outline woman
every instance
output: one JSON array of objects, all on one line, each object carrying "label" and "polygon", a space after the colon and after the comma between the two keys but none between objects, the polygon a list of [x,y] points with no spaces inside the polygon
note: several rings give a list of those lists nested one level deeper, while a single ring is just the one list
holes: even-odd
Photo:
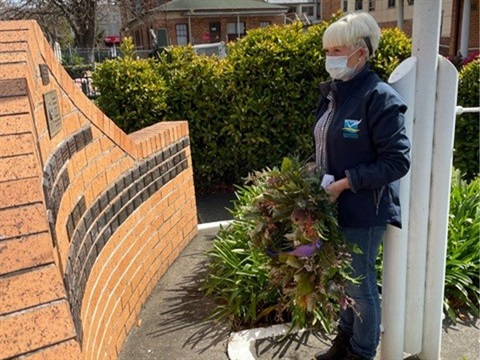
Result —
[{"label": "woman", "polygon": [[332,201],[337,201],[339,222],[347,242],[357,245],[363,253],[352,255],[353,275],[362,277],[360,285],[349,285],[346,290],[348,295],[354,300],[354,307],[341,310],[337,336],[327,353],[316,353],[315,360],[374,359],[379,342],[381,313],[379,296],[376,282],[375,261],[387,224],[401,226],[399,195],[399,179],[408,172],[410,163],[409,157],[410,143],[405,133],[404,114],[407,108],[397,93],[371,70],[367,62],[377,49],[380,37],[380,30],[374,19],[367,13],[348,14],[329,26],[322,37],[326,55],[326,68],[333,80],[320,85],[320,101],[317,111],[317,121],[314,128],[316,166],[322,169],[332,181],[326,188]]}]

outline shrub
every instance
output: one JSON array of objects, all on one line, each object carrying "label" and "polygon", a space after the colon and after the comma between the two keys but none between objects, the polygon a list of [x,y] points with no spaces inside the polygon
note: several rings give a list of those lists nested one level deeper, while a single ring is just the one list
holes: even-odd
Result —
[{"label": "shrub", "polygon": [[99,65],[93,76],[94,84],[101,92],[97,102],[102,111],[127,133],[132,132],[161,121],[164,117],[166,106],[166,90],[165,81],[156,75],[154,68],[155,64],[152,60],[135,60],[133,44],[130,38],[126,38],[121,47],[124,57],[106,61]]},{"label": "shrub", "polygon": [[411,56],[411,45],[412,47],[411,39],[407,37],[407,35],[398,28],[387,28],[382,31],[382,36],[379,45],[374,57],[370,61],[372,69],[385,81],[386,81],[395,68],[405,59]]},{"label": "shrub", "polygon": [[[104,62],[94,75],[95,85],[101,94],[97,104],[128,133],[166,118],[170,120],[185,120],[189,123],[196,190],[212,189],[221,184],[231,185],[238,182],[250,172],[278,164],[283,157],[294,155],[305,159],[313,150],[312,129],[318,97],[318,85],[329,77],[324,68],[324,56],[322,50],[322,35],[328,23],[311,26],[306,32],[300,23],[289,25],[250,30],[246,37],[228,45],[229,58],[223,59],[198,55],[190,47],[172,47],[168,54],[161,54],[159,63],[154,63],[150,60],[134,60],[127,48],[125,58]],[[400,30],[384,30],[384,38],[371,65],[385,79],[398,63],[409,55],[410,43]]]},{"label": "shrub", "polygon": [[[464,174],[467,180],[474,179],[479,170],[479,144],[478,137],[480,129],[479,122],[479,113],[465,113],[457,117],[456,121],[453,164],[457,168]],[[459,74],[459,82],[457,104],[464,107],[478,107],[480,94],[479,86],[480,70],[480,58],[469,63],[463,67]]]},{"label": "shrub", "polygon": [[[279,297],[279,289],[268,285],[269,280],[267,267],[268,257],[257,248],[253,246],[248,234],[252,229],[252,225],[247,222],[235,221],[227,229],[221,228],[214,242],[213,249],[209,253],[210,262],[208,274],[202,288],[206,295],[212,297],[217,304],[211,317],[217,319],[227,319],[231,321],[233,330],[239,330],[243,328],[249,328],[263,324],[270,324],[274,319],[270,318],[271,312],[267,310],[275,305]],[[234,206],[233,213],[238,214],[242,205],[252,200],[258,193],[258,189],[248,188],[237,191],[238,200]]]},{"label": "shrub", "polygon": [[312,141],[311,130],[314,119],[314,112],[318,96],[317,86],[326,75],[320,60],[321,48],[319,34],[323,32],[324,26],[318,26],[316,31],[304,32],[300,23],[289,26],[273,26],[266,29],[251,30],[247,36],[228,47],[229,80],[227,92],[232,108],[229,125],[225,130],[233,150],[231,156],[235,158],[234,178],[237,182],[251,171],[278,164],[284,156],[295,154],[305,158],[312,150]]},{"label": "shrub", "polygon": [[480,176],[468,183],[461,178],[460,171],[456,170],[453,174],[450,199],[450,210],[448,230],[448,241],[446,265],[444,308],[450,319],[454,322],[460,309],[466,309],[473,315],[477,317],[480,315],[478,306],[480,297],[479,283],[480,267],[479,255],[480,251],[480,214],[477,207],[480,203]]},{"label": "shrub", "polygon": [[222,60],[215,57],[208,57],[196,54],[190,46],[172,47],[168,54],[162,54],[156,68],[159,77],[165,80],[168,91],[166,100],[167,106],[166,118],[173,120],[178,119],[188,120],[190,134],[193,164],[195,171],[195,181],[197,189],[205,189],[221,183],[233,183],[232,175],[239,164],[235,164],[234,149],[225,134],[231,120],[232,105],[226,94],[227,79],[226,72],[226,60]]}]

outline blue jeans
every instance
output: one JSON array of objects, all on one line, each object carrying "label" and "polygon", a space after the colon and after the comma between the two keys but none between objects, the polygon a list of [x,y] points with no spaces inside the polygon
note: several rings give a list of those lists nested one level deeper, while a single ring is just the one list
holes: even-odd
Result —
[{"label": "blue jeans", "polygon": [[342,231],[348,243],[355,244],[362,250],[361,254],[352,254],[352,258],[353,276],[363,278],[360,284],[356,285],[351,284],[347,286],[346,291],[348,295],[354,299],[355,303],[354,307],[355,311],[351,308],[340,311],[340,319],[339,326],[341,330],[351,337],[350,344],[353,351],[357,354],[370,359],[374,359],[380,338],[380,330],[381,314],[380,301],[377,284],[377,278],[375,268],[375,262],[379,251],[379,247],[382,241],[387,226],[378,226],[380,227],[362,228],[343,228]]}]

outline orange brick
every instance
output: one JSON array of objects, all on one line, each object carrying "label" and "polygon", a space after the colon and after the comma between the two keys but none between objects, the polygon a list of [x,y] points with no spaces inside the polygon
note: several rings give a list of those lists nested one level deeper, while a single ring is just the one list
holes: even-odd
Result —
[{"label": "orange brick", "polygon": [[[67,138],[80,129],[81,126],[79,118],[79,113],[70,108],[67,113],[66,109],[62,111],[63,116],[62,117],[62,130],[63,138]],[[64,96],[62,96],[63,101],[64,105],[61,106],[67,107],[65,103],[71,106],[70,100]]]},{"label": "orange brick", "polygon": [[88,162],[92,162],[96,159],[102,154],[101,149],[101,145],[100,140],[96,139],[90,143],[85,149],[85,152],[87,159]]},{"label": "orange brick", "polygon": [[[0,43],[0,52],[4,52],[23,51],[27,51],[28,47],[28,46],[27,42],[13,42],[11,43]],[[5,23],[7,22],[3,22],[1,23]]]},{"label": "orange brick", "polygon": [[0,304],[3,304],[0,308],[0,315],[39,305],[43,303],[50,302],[61,298],[65,296],[63,284],[57,268],[53,264],[45,267],[37,268],[25,273],[19,275],[0,278]]},{"label": "orange brick", "polygon": [[15,180],[17,179],[31,177],[38,174],[38,166],[36,157],[32,153],[27,155],[23,155],[11,157],[4,158],[0,158],[0,182],[4,181]]},{"label": "orange brick", "polygon": [[[8,64],[3,64],[0,68],[0,79],[13,79],[24,78],[28,72],[28,68],[26,63],[12,64],[6,63]],[[21,97],[2,98],[0,102],[0,106],[1,114],[7,113],[8,114],[19,113],[23,113],[27,111],[19,111],[17,106],[13,105],[21,99],[21,103],[28,104],[28,99],[25,95]],[[10,109],[7,104],[13,106]],[[6,108],[3,106],[7,106]]]},{"label": "orange brick", "polygon": [[9,315],[0,317],[0,347],[2,350],[2,357],[8,358],[20,354],[29,352],[46,346],[73,338],[75,335],[68,304],[64,301],[60,301],[46,306],[37,307],[18,314]]},{"label": "orange brick", "polygon": [[[6,79],[4,80],[0,80],[0,97],[23,96],[27,96],[27,83],[25,79]],[[24,61],[25,53],[8,53],[6,54],[2,54],[0,64],[10,62],[19,62]]]},{"label": "orange brick", "polygon": [[78,343],[74,340],[68,340],[57,345],[48,347],[40,350],[36,352],[25,355],[23,359],[26,360],[53,360],[57,359],[68,360],[77,360],[81,358],[80,348]]},{"label": "orange brick", "polygon": [[31,131],[31,118],[29,114],[19,114],[17,115],[10,115],[1,117],[0,120],[2,125],[0,128],[0,135],[6,135],[10,134],[23,133]]},{"label": "orange brick", "polygon": [[43,194],[39,182],[38,178],[31,178],[29,179],[25,179],[14,181],[0,183],[0,208],[10,207],[22,205],[37,202],[41,202],[43,199]]},{"label": "orange brick", "polygon": [[36,204],[22,207],[0,210],[0,230],[1,232],[0,236],[4,239],[46,231],[48,228],[43,204]]},{"label": "orange brick", "polygon": [[50,263],[53,261],[52,252],[52,242],[49,233],[43,233],[18,239],[14,239],[0,242],[0,274],[4,274],[15,271],[36,266]]}]

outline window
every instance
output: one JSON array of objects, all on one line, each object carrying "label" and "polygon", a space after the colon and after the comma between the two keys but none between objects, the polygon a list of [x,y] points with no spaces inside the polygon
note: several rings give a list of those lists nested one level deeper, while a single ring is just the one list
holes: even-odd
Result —
[{"label": "window", "polygon": [[348,0],[343,0],[343,11],[346,12],[348,11]]},{"label": "window", "polygon": [[363,0],[355,0],[355,11],[358,11],[363,9]]},{"label": "window", "polygon": [[391,8],[396,6],[395,4],[395,0],[388,0],[388,7]]},{"label": "window", "polygon": [[260,28],[264,28],[270,26],[271,24],[271,22],[269,21],[260,21]]},{"label": "window", "polygon": [[188,29],[187,24],[176,24],[176,29],[177,45],[184,45],[188,44]]},{"label": "window", "polygon": [[375,11],[375,0],[369,0],[369,11]]},{"label": "window", "polygon": [[245,22],[235,23],[237,22],[233,23],[227,23],[227,36],[229,41],[237,39],[239,37],[245,36]]},{"label": "window", "polygon": [[310,6],[303,6],[302,5],[301,10],[302,15],[303,13],[310,17],[314,16],[314,6],[312,5]]}]

